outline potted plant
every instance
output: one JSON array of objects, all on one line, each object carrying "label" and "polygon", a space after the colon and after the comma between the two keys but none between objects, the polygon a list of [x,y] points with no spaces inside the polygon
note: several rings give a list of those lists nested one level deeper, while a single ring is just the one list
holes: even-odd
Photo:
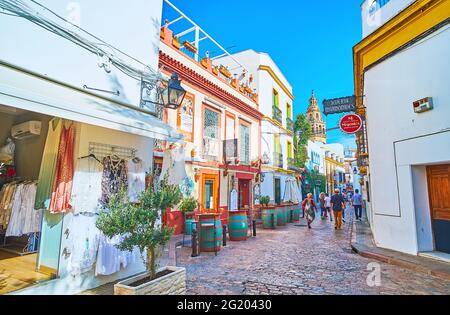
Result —
[{"label": "potted plant", "polygon": [[196,47],[188,41],[186,39],[183,43],[183,46],[188,50],[195,54],[196,54],[198,50],[197,47]]},{"label": "potted plant", "polygon": [[191,235],[192,229],[192,219],[194,215],[194,211],[198,206],[198,202],[196,198],[192,196],[190,196],[183,199],[179,207],[179,209],[183,214],[183,216],[185,224],[185,234],[187,235]]},{"label": "potted plant", "polygon": [[181,47],[180,38],[176,36],[174,38],[173,36],[172,44],[176,49],[180,49]]},{"label": "potted plant", "polygon": [[261,206],[263,206],[267,207],[269,205],[270,201],[270,197],[268,196],[263,196],[260,198],[260,202]]},{"label": "potted plant", "polygon": [[220,73],[224,75],[226,78],[231,79],[232,77],[231,73],[228,69],[228,68],[222,65],[221,65],[219,69]]},{"label": "potted plant", "polygon": [[157,256],[161,248],[168,243],[175,229],[159,224],[166,209],[175,207],[183,197],[178,185],[170,185],[167,180],[168,175],[157,184],[154,189],[149,188],[142,192],[135,204],[128,201],[127,193],[123,191],[112,197],[108,205],[108,212],[102,212],[99,216],[96,225],[107,237],[121,236],[122,240],[117,246],[119,250],[130,251],[137,247],[147,267],[147,272],[130,278],[120,282],[114,286],[114,295],[147,295],[186,294],[186,272],[184,268],[169,266],[157,270]]},{"label": "potted plant", "polygon": [[219,72],[217,65],[216,67],[215,65],[212,69],[213,74],[217,76]]}]

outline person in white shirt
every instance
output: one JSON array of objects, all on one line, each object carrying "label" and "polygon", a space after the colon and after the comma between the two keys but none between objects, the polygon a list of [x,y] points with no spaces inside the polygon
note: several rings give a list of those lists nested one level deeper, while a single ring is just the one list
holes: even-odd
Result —
[{"label": "person in white shirt", "polygon": [[330,194],[325,194],[325,205],[327,213],[329,213],[330,220],[332,223],[333,219],[333,216],[331,206],[331,199],[329,195]]}]

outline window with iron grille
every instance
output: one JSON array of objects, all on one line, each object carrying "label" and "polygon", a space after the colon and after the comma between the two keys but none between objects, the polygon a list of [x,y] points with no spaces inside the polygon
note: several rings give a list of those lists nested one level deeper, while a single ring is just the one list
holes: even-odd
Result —
[{"label": "window with iron grille", "polygon": [[204,122],[203,127],[204,125],[203,136],[203,154],[205,158],[212,159],[217,159],[219,156],[220,145],[219,132],[219,113],[205,108],[204,115]]},{"label": "window with iron grille", "polygon": [[250,131],[249,127],[244,125],[240,125],[240,160],[242,164],[249,164],[250,160]]}]

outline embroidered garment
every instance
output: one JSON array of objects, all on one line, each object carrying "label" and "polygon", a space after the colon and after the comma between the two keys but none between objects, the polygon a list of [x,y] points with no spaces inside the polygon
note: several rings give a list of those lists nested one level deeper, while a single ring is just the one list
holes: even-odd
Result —
[{"label": "embroidered garment", "polygon": [[19,184],[16,189],[12,203],[11,215],[7,224],[6,236],[16,236],[18,237],[23,235],[40,231],[40,227],[41,211],[35,211],[34,206],[36,191],[36,183],[28,183],[26,184]]},{"label": "embroidered garment", "polygon": [[128,174],[128,194],[130,202],[134,202],[138,201],[138,198],[140,193],[145,190],[145,176],[146,176],[143,165],[143,161],[135,162],[131,160],[127,164]]},{"label": "embroidered garment", "polygon": [[71,208],[69,204],[72,186],[74,168],[73,167],[74,160],[73,159],[73,154],[75,135],[75,127],[73,122],[69,128],[63,128],[59,145],[55,176],[52,192],[51,200],[49,209],[51,213],[58,213],[65,212]]},{"label": "embroidered garment", "polygon": [[7,227],[10,217],[12,209],[13,200],[15,195],[15,193],[17,186],[14,182],[10,184],[5,184],[2,189],[1,191],[0,202],[0,229],[5,230]]},{"label": "embroidered garment", "polygon": [[127,164],[125,160],[121,159],[115,159],[110,156],[108,156],[103,159],[104,170],[103,168],[102,183],[102,194],[101,201],[105,207],[108,204],[110,199],[113,195],[118,193],[122,189],[127,189],[128,185]]},{"label": "embroidered garment", "polygon": [[71,253],[70,259],[68,263],[67,270],[72,276],[76,276],[92,270],[97,260],[97,254],[99,246],[100,234],[101,233],[95,225],[97,216],[77,215],[74,216],[72,225],[78,228],[72,230],[70,243]]},{"label": "embroidered garment", "polygon": [[37,193],[35,201],[35,209],[47,209],[49,208],[55,174],[60,138],[61,138],[62,124],[62,120],[58,118],[54,118],[49,123],[48,131],[45,144],[38,180]]},{"label": "embroidered garment", "polygon": [[75,215],[81,213],[100,213],[99,202],[102,196],[102,165],[93,159],[82,159],[77,162],[76,168],[73,181],[70,205]]}]

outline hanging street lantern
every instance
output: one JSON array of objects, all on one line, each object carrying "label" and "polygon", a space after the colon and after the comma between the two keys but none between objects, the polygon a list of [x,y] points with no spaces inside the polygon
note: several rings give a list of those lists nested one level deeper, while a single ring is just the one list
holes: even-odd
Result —
[{"label": "hanging street lantern", "polygon": [[162,98],[163,104],[165,108],[174,109],[178,109],[181,105],[183,101],[186,94],[186,90],[181,86],[181,80],[179,80],[177,73],[173,73],[168,83],[167,88],[163,91],[161,96]]}]

